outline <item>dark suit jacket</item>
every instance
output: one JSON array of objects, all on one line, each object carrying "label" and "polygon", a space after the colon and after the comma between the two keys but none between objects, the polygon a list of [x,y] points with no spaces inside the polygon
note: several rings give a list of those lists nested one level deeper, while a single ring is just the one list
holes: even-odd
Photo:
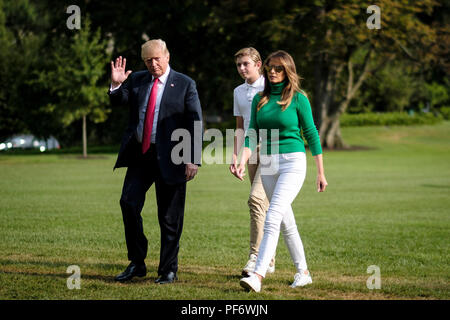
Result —
[{"label": "dark suit jacket", "polygon": [[[201,165],[202,139],[202,112],[195,82],[187,76],[171,69],[169,73],[161,100],[157,122],[156,143],[157,158],[163,179],[168,184],[180,183],[186,181],[185,172],[185,162]],[[111,105],[129,105],[129,124],[123,136],[119,154],[114,169],[120,167],[127,167],[133,164],[140,149],[140,145],[135,138],[135,134],[139,121],[139,110],[143,105],[147,106],[149,88],[152,78],[151,74],[147,70],[131,73],[119,89],[109,92]],[[184,161],[178,165],[171,160],[172,149],[181,141],[172,141],[172,133],[177,129],[186,129],[190,134],[191,154],[183,154],[191,161]]]}]

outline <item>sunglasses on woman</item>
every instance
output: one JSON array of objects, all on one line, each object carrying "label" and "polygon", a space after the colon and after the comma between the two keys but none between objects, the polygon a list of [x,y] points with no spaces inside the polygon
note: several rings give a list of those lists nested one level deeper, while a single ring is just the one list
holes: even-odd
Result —
[{"label": "sunglasses on woman", "polygon": [[266,72],[270,72],[273,68],[274,69],[276,73],[282,73],[280,72],[284,71],[284,67],[280,65],[267,65],[263,68],[265,68]]}]

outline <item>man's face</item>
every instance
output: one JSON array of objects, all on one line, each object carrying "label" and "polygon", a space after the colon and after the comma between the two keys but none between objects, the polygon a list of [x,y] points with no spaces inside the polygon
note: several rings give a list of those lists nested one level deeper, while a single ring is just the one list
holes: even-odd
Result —
[{"label": "man's face", "polygon": [[238,73],[240,74],[243,79],[248,80],[255,80],[260,77],[259,70],[260,66],[261,68],[261,62],[259,62],[255,63],[249,56],[241,56],[236,59],[236,65]]},{"label": "man's face", "polygon": [[156,78],[160,77],[166,72],[169,62],[169,54],[164,54],[160,47],[149,47],[144,50],[143,59],[145,64],[150,73]]}]

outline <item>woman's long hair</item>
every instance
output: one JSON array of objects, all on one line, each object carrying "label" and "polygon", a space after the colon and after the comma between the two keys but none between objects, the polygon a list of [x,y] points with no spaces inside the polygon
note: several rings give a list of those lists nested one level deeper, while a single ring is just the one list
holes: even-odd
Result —
[{"label": "woman's long hair", "polygon": [[294,96],[298,91],[306,95],[300,87],[300,82],[301,78],[298,76],[293,58],[287,52],[282,50],[277,51],[272,53],[268,56],[264,62],[263,67],[263,73],[265,80],[265,86],[263,91],[259,93],[262,96],[257,106],[257,112],[269,101],[271,90],[270,82],[268,77],[268,73],[265,68],[269,63],[271,59],[278,58],[284,68],[285,74],[286,76],[284,80],[286,84],[282,92],[281,96],[281,100],[276,102],[281,106],[283,112],[290,104]]}]

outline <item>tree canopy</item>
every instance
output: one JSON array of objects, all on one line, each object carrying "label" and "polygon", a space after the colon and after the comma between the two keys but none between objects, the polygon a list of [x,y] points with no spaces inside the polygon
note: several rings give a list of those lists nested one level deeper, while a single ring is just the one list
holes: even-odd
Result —
[{"label": "tree canopy", "polygon": [[335,148],[346,146],[340,135],[339,117],[347,112],[419,110],[427,105],[434,110],[450,105],[448,76],[449,68],[449,49],[448,4],[432,0],[404,1],[381,0],[376,3],[380,10],[380,29],[368,29],[367,21],[373,13],[367,11],[368,4],[355,0],[336,1],[316,0],[297,1],[235,0],[212,1],[186,0],[115,2],[103,0],[74,2],[80,9],[81,29],[67,28],[67,8],[71,3],[42,0],[35,3],[27,0],[0,0],[0,57],[7,62],[0,65],[0,73],[6,84],[0,90],[0,138],[18,132],[29,132],[42,137],[53,135],[62,140],[63,146],[77,144],[81,135],[81,123],[84,115],[92,128],[88,137],[95,143],[119,143],[127,112],[119,109],[110,112],[106,94],[109,87],[109,60],[119,55],[127,57],[128,68],[134,71],[146,68],[140,58],[140,46],[148,38],[161,38],[165,40],[171,53],[171,66],[176,70],[187,74],[196,81],[205,116],[216,115],[232,120],[232,89],[242,82],[235,68],[233,56],[241,47],[254,46],[264,57],[278,49],[286,50],[293,56],[305,90],[310,98],[316,122],[324,147]]}]

